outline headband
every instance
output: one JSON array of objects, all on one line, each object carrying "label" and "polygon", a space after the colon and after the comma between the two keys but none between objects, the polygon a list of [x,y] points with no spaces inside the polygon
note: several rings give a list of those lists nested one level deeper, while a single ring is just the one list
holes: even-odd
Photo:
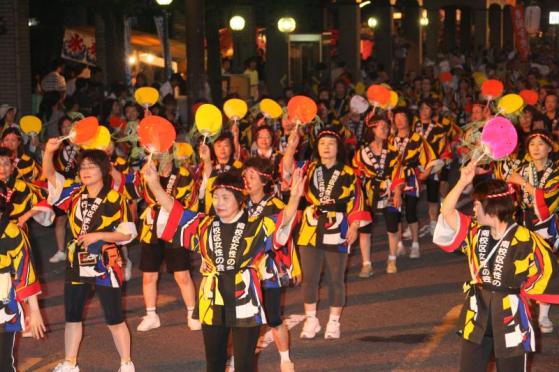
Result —
[{"label": "headband", "polygon": [[244,194],[245,190],[246,189],[242,188],[231,185],[221,184],[223,185],[217,185],[212,187],[212,192],[220,188],[223,188],[228,190],[240,192]]},{"label": "headband", "polygon": [[341,139],[340,135],[336,132],[331,130],[322,130],[318,135],[318,139],[319,139],[325,136],[332,136],[339,140],[341,140]]},{"label": "headband", "polygon": [[508,184],[508,188],[507,191],[500,193],[494,194],[490,194],[486,196],[487,199],[491,199],[503,197],[507,196],[512,195],[515,193],[515,190],[512,184]]},{"label": "headband", "polygon": [[[267,173],[258,171],[258,170],[253,167],[248,167],[250,168],[256,173],[260,176],[272,180],[270,179],[274,179],[273,178],[272,174]],[[242,173],[244,174],[246,171],[246,170]]]},{"label": "headband", "polygon": [[541,137],[547,144],[553,148],[554,146],[555,141],[553,139],[546,135],[542,133],[533,133],[528,136],[526,141],[527,143],[530,142],[531,139],[535,137]]}]

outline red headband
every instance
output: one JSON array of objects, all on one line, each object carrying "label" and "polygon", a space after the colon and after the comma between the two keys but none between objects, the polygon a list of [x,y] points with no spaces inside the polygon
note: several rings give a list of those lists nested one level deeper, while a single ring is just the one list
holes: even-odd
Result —
[{"label": "red headband", "polygon": [[338,139],[339,140],[341,140],[341,138],[339,134],[337,132],[329,130],[324,130],[320,132],[318,136],[318,139],[323,138],[321,137],[329,135],[334,137]]},{"label": "red headband", "polygon": [[510,195],[513,195],[515,192],[515,190],[512,184],[508,184],[508,190],[504,192],[495,194],[491,194],[486,196],[487,199],[491,199],[503,197]]},{"label": "red headband", "polygon": [[[250,168],[256,173],[260,176],[269,179],[273,179],[273,178],[272,174],[270,174],[258,171],[258,170],[252,167],[248,167]],[[243,173],[243,176],[245,172],[246,174],[246,169]]]},{"label": "red headband", "polygon": [[244,188],[240,188],[232,185],[228,185],[222,184],[223,185],[219,185],[213,186],[212,191],[212,192],[220,188],[229,189],[227,190],[237,191],[242,193],[246,192]]},{"label": "red headband", "polygon": [[544,139],[547,144],[553,148],[554,146],[552,145],[556,142],[553,139],[546,135],[542,133],[532,133],[534,134],[530,134],[527,138],[527,141],[525,142],[529,143],[532,138],[536,137],[540,137]]}]

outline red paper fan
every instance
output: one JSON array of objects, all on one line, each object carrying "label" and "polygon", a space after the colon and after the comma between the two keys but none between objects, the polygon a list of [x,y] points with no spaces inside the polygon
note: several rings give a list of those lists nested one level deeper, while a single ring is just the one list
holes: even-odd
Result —
[{"label": "red paper fan", "polygon": [[537,92],[533,90],[530,90],[527,89],[520,91],[519,94],[523,99],[526,104],[531,105],[536,105],[538,101],[539,96]]},{"label": "red paper fan", "polygon": [[89,116],[77,122],[71,130],[69,138],[72,143],[80,145],[88,142],[94,139],[97,135],[99,124],[97,118],[93,116]]},{"label": "red paper fan", "polygon": [[300,121],[301,124],[306,124],[312,121],[316,117],[317,113],[317,106],[315,102],[310,98],[306,96],[299,95],[291,98],[289,101],[287,106],[288,116],[292,121]]},{"label": "red paper fan", "polygon": [[390,90],[381,85],[375,84],[369,87],[367,91],[367,97],[373,106],[386,106],[390,99]]},{"label": "red paper fan", "polygon": [[481,94],[488,99],[494,99],[500,97],[503,92],[504,88],[503,84],[501,81],[497,80],[487,80],[482,83],[481,90]]},{"label": "red paper fan", "polygon": [[138,135],[140,143],[151,152],[167,152],[172,146],[176,138],[176,132],[174,126],[167,120],[159,116],[153,115],[144,118],[141,121],[138,128]]}]

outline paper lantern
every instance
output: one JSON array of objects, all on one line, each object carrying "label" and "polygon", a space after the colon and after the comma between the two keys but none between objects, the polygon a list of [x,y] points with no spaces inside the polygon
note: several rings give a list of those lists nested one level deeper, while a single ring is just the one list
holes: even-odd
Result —
[{"label": "paper lantern", "polygon": [[526,31],[530,34],[534,34],[538,32],[540,28],[541,12],[541,8],[537,5],[531,5],[525,8],[525,27]]},{"label": "paper lantern", "polygon": [[149,107],[154,105],[158,101],[159,97],[159,93],[157,89],[150,87],[143,87],[136,90],[134,94],[135,99],[138,104],[144,107]]},{"label": "paper lantern", "polygon": [[314,120],[317,114],[317,106],[315,102],[310,98],[306,96],[299,95],[291,98],[288,103],[287,109],[289,119],[299,124],[306,124]]},{"label": "paper lantern", "polygon": [[498,108],[500,112],[509,115],[517,112],[522,109],[524,105],[524,101],[520,95],[514,94],[507,94],[500,99],[498,103]]},{"label": "paper lantern", "polygon": [[203,104],[196,110],[195,119],[195,124],[198,131],[205,137],[212,137],[218,134],[221,130],[223,121],[221,111],[215,106],[211,104]]},{"label": "paper lantern", "polygon": [[490,156],[494,160],[503,159],[512,153],[515,149],[518,141],[517,132],[511,121],[503,117],[497,116],[487,122],[483,128],[481,135],[481,144],[485,145],[485,154]]},{"label": "paper lantern", "polygon": [[537,91],[525,89],[521,91],[520,90],[519,94],[527,105],[536,105],[538,101],[539,95]]},{"label": "paper lantern", "polygon": [[35,135],[41,132],[42,124],[41,120],[37,117],[32,115],[25,115],[27,116],[23,116],[20,120],[19,125],[23,133],[30,135]]},{"label": "paper lantern", "polygon": [[248,107],[245,101],[235,98],[233,98],[228,100],[224,103],[223,110],[228,118],[233,121],[237,121],[243,118],[246,114],[248,110]]},{"label": "paper lantern", "polygon": [[487,80],[482,83],[481,88],[481,92],[482,96],[490,100],[500,97],[503,92],[504,88],[503,84],[501,81],[492,79],[493,80]]},{"label": "paper lantern", "polygon": [[271,119],[275,119],[280,117],[283,113],[281,106],[275,101],[271,99],[266,98],[261,100],[259,106],[260,110],[264,115],[266,117]]},{"label": "paper lantern", "polygon": [[174,126],[169,121],[162,117],[155,115],[150,115],[141,120],[138,129],[138,137],[141,145],[147,149],[151,153],[157,152],[162,153],[167,152],[173,145],[176,139],[176,132]]}]

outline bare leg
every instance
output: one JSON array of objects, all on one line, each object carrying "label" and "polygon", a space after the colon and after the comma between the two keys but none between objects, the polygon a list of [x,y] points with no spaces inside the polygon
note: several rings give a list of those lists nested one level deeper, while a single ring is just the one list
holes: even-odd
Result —
[{"label": "bare leg", "polygon": [[437,203],[433,203],[429,202],[428,210],[430,222],[437,221],[438,216],[439,212],[439,204]]},{"label": "bare leg", "polygon": [[155,308],[157,300],[157,282],[159,274],[158,272],[143,272],[143,293],[144,301],[146,308]]},{"label": "bare leg", "polygon": [[388,233],[389,251],[389,256],[391,256],[396,257],[397,253],[397,247],[398,243],[400,240],[398,236],[399,232],[397,233]]},{"label": "bare leg", "polygon": [[417,242],[419,241],[418,222],[414,222],[414,223],[409,224],[412,236],[412,240],[413,242]]},{"label": "bare leg", "polygon": [[66,231],[66,227],[67,217],[66,215],[62,215],[55,218],[55,238],[58,252],[63,252],[65,247]]},{"label": "bare leg", "polygon": [[82,338],[82,334],[83,330],[82,326],[82,322],[65,322],[65,332],[64,336],[65,346],[65,359],[68,361],[72,361],[75,365],[80,345]]},{"label": "bare leg", "polygon": [[194,283],[188,270],[180,271],[174,272],[174,277],[180,289],[183,300],[187,307],[194,307],[196,303],[196,299],[195,288]]},{"label": "bare leg", "polygon": [[369,265],[371,262],[371,234],[369,233],[360,233],[359,236],[359,243],[362,259],[362,264],[364,265],[368,263]]},{"label": "bare leg", "polygon": [[288,325],[282,324],[278,326],[273,328],[272,329],[272,333],[274,340],[276,346],[279,352],[289,351],[289,332],[287,326]]},{"label": "bare leg", "polygon": [[125,322],[115,325],[109,325],[108,327],[111,332],[116,348],[120,356],[122,362],[130,361],[130,333],[127,326]]}]

